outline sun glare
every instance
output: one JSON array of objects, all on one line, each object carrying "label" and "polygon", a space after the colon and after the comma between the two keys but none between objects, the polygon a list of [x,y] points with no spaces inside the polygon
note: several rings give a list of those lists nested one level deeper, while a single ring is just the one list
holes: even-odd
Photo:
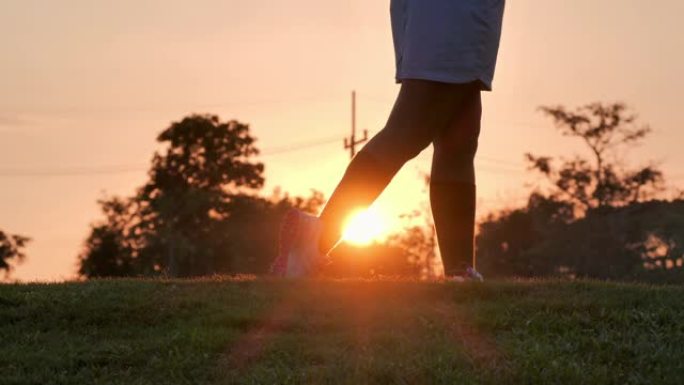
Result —
[{"label": "sun glare", "polygon": [[343,239],[348,242],[360,246],[365,246],[369,245],[374,241],[379,240],[387,231],[387,223],[376,209],[371,208],[367,210],[357,210],[350,216],[346,223]]}]

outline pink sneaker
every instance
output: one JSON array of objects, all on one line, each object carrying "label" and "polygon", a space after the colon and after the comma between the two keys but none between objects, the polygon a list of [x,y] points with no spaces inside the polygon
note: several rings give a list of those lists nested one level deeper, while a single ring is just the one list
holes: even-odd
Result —
[{"label": "pink sneaker", "polygon": [[299,210],[291,209],[285,216],[281,225],[279,241],[279,253],[271,267],[271,273],[276,276],[293,278],[309,276],[325,259],[318,249],[318,243],[321,232],[321,224],[319,218],[315,216],[307,214]]}]

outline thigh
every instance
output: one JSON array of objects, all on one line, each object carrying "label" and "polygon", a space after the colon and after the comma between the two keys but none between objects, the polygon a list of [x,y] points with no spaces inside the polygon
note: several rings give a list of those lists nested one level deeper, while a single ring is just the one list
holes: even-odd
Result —
[{"label": "thigh", "polygon": [[408,79],[403,82],[397,99],[385,127],[367,144],[366,149],[381,159],[400,164],[414,157],[432,142],[438,133],[446,129],[454,119],[464,98],[478,88],[476,83],[461,84],[451,84],[421,80]]},{"label": "thigh", "polygon": [[434,151],[431,176],[434,181],[441,182],[458,182],[475,184],[474,158],[478,145],[478,139],[480,131],[481,106],[480,91],[472,93],[465,98],[460,109],[450,124],[436,134],[433,142]]}]

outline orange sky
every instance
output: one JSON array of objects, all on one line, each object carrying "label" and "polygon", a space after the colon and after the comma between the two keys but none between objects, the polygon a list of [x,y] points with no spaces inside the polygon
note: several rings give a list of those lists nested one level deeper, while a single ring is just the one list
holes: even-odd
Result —
[{"label": "orange sky", "polygon": [[[7,0],[0,3],[0,229],[35,238],[28,249],[29,259],[14,275],[23,280],[72,278],[77,252],[98,212],[95,200],[104,193],[129,194],[146,179],[144,170],[155,148],[154,134],[190,112],[209,112],[250,123],[263,150],[339,136],[340,142],[263,157],[267,167],[267,191],[278,185],[293,193],[305,193],[311,187],[330,193],[349,157],[340,144],[349,127],[349,92],[357,89],[359,126],[374,130],[381,129],[396,93],[387,1],[349,0],[340,3],[315,0],[203,0],[69,1]],[[641,0],[508,0],[494,92],[484,96],[485,113],[478,164],[481,212],[518,202],[534,179],[524,173],[523,152],[556,154],[581,148],[561,138],[535,110],[538,105],[561,103],[572,106],[593,101],[626,101],[657,131],[644,145],[629,153],[632,163],[655,158],[675,184],[684,185],[684,137],[680,90],[684,88],[684,35],[680,27],[684,4],[679,0],[648,2]],[[381,211],[391,218],[426,199],[416,178],[418,170],[428,170],[429,153],[408,164],[379,202]],[[131,172],[96,175],[58,176],[59,172],[110,166]],[[50,175],[9,176],[18,171],[23,174],[45,173]]]}]

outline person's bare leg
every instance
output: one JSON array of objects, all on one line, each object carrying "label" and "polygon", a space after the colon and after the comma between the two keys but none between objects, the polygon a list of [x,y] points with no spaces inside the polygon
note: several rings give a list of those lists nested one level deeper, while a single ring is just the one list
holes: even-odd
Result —
[{"label": "person's bare leg", "polygon": [[477,149],[482,109],[479,90],[473,90],[465,99],[451,124],[437,134],[434,140],[434,152],[430,186],[430,199],[440,251],[446,276],[464,276],[469,267],[475,268],[474,239],[476,197],[474,159]]},{"label": "person's bare leg", "polygon": [[324,227],[319,244],[320,251],[326,255],[337,243],[342,235],[344,221],[351,211],[369,206],[380,194],[403,165],[418,154],[433,141],[434,136],[452,121],[464,96],[470,93],[476,88],[476,84],[450,84],[419,80],[404,80],[393,109],[386,125],[352,160],[340,182],[320,215]]}]

